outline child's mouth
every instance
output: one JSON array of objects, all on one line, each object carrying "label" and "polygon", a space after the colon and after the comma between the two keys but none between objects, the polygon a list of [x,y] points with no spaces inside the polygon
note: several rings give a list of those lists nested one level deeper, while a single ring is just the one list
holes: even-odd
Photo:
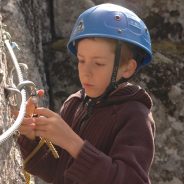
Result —
[{"label": "child's mouth", "polygon": [[93,87],[93,85],[88,83],[83,83],[83,87],[85,88],[89,88]]}]

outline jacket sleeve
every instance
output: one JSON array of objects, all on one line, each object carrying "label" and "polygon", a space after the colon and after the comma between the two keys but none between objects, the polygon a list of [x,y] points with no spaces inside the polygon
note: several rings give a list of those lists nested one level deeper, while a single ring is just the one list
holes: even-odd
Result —
[{"label": "jacket sleeve", "polygon": [[[85,143],[81,151],[69,169],[66,171],[65,176],[81,184],[121,184],[150,184],[149,177],[149,170],[153,159],[154,147],[154,141],[152,127],[152,119],[148,116],[149,110],[142,104],[137,103],[137,105],[135,105],[129,110],[125,114],[126,123],[123,126],[119,127],[120,129],[115,138],[109,154],[107,155],[97,149],[87,141]],[[140,108],[144,110],[138,110],[137,108]]]},{"label": "jacket sleeve", "polygon": [[[47,146],[48,145],[43,145],[30,160],[25,166],[24,165],[25,170],[34,175],[39,177],[48,182],[52,182],[55,176],[57,167],[59,162],[57,158],[56,160]],[[18,142],[23,159],[25,160],[29,154],[33,151],[38,144],[39,142],[39,138],[33,141],[29,139],[22,135],[20,135],[18,139]],[[73,98],[72,94],[70,98],[66,100],[61,109],[60,114],[63,119],[65,119],[67,116],[70,117],[70,114],[74,108],[72,110],[71,106],[74,105],[75,101],[76,100],[68,100]],[[63,149],[58,146],[55,146],[60,156],[62,155]],[[68,120],[65,121],[68,122]]]}]

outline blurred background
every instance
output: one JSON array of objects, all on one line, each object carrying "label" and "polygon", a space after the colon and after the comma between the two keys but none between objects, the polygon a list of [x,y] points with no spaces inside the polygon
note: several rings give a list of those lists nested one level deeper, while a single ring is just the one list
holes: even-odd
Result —
[{"label": "blurred background", "polygon": [[[151,34],[153,51],[153,60],[151,64],[143,69],[132,81],[145,88],[150,94],[153,100],[153,115],[157,126],[155,142],[156,146],[154,162],[150,172],[150,176],[153,184],[184,184],[184,84],[184,0],[115,0],[111,1],[99,0],[21,0],[0,0],[0,26],[2,29],[2,23],[7,25],[6,30],[11,34],[12,38],[19,46],[21,50],[16,52],[19,61],[27,64],[29,68],[28,79],[33,81],[39,88],[43,88],[46,94],[41,103],[41,104],[50,108],[58,112],[64,100],[72,93],[80,89],[80,85],[76,68],[76,59],[69,55],[66,46],[68,40],[73,26],[76,19],[81,12],[94,5],[108,2],[122,5],[134,11],[138,16],[144,20]],[[0,158],[1,166],[0,171],[0,183],[25,183],[21,173],[22,163],[19,151],[15,139],[10,139],[5,146],[3,143]],[[1,82],[0,99],[1,105],[0,112],[2,116],[1,123],[13,122],[8,111],[8,104],[3,103],[5,100],[2,89],[5,83]],[[4,51],[0,51],[0,57],[1,75],[8,76],[8,70],[2,69],[3,64],[7,64],[9,58]],[[34,178],[35,184],[45,184],[40,179]],[[7,111],[2,110],[7,108]],[[0,40],[2,35],[0,34]]]}]

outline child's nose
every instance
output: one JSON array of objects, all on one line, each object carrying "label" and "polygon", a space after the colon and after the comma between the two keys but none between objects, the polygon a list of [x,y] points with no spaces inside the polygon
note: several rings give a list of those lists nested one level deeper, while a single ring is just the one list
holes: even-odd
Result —
[{"label": "child's nose", "polygon": [[84,76],[91,76],[93,72],[92,71],[92,66],[89,64],[85,64],[85,66],[83,68],[83,72]]}]

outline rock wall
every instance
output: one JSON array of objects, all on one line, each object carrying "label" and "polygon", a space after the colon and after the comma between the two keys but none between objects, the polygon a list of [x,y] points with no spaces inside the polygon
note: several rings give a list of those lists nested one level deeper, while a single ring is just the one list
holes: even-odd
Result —
[{"label": "rock wall", "polygon": [[[11,137],[11,138],[1,144],[0,147],[1,151],[0,152],[0,165],[1,163],[0,172],[0,183],[5,183],[10,184],[18,182],[19,183],[23,183],[24,180],[22,174],[22,162],[18,148],[16,144],[16,139],[15,137]],[[5,51],[2,42],[2,18],[0,14],[0,136],[13,122],[13,118],[12,120],[9,104],[6,97],[4,89],[7,85],[8,80],[9,76],[8,71],[8,65],[12,63],[7,62],[8,58],[9,57],[6,57]],[[10,174],[11,171],[11,176]]]},{"label": "rock wall", "polygon": [[[184,1],[180,0],[171,0],[167,1],[161,0],[144,0],[140,1],[130,0],[116,0],[112,1],[98,0],[73,0],[69,1],[65,0],[59,0],[39,1],[29,0],[25,1],[21,0],[4,0],[0,2],[0,14],[2,17],[3,23],[7,24],[7,30],[11,33],[13,40],[17,42],[21,50],[16,53],[19,61],[28,64],[29,70],[29,74],[28,78],[34,82],[39,88],[43,87],[46,91],[46,96],[42,103],[45,107],[49,104],[52,109],[58,111],[63,101],[67,98],[69,94],[80,88],[80,84],[77,76],[76,65],[76,60],[69,55],[66,49],[66,44],[76,17],[85,9],[99,3],[110,2],[121,4],[126,7],[131,9],[144,19],[149,28],[153,42],[153,50],[154,56],[152,64],[144,69],[136,77],[133,82],[137,83],[148,90],[152,97],[154,105],[153,112],[157,128],[155,141],[156,147],[155,159],[150,173],[153,184],[184,184],[184,127],[183,123],[184,119],[184,108],[183,104],[184,98],[184,76],[183,72],[184,66],[184,48],[183,44],[184,34],[184,10]],[[23,179],[18,175],[12,175],[12,179],[8,177],[9,167],[14,169],[14,173],[20,173],[21,164],[21,160],[14,159],[14,157],[19,158],[19,153],[14,140],[10,139],[8,144],[2,145],[5,151],[14,154],[10,156],[1,153],[0,162],[6,166],[1,173],[0,180],[5,179],[11,183],[19,177],[20,184]],[[10,117],[9,109],[4,96],[4,90],[5,82],[3,77],[8,76],[7,69],[7,62],[1,48],[0,51],[0,79],[2,78],[0,90],[0,107],[0,127],[2,131],[2,126],[9,124],[10,125],[13,121]],[[44,182],[36,178],[35,183],[43,184]],[[20,166],[15,169],[15,165]]]},{"label": "rock wall", "polygon": [[[2,16],[2,22],[7,25],[6,30],[11,34],[12,40],[16,42],[19,45],[20,51],[14,49],[16,55],[19,62],[27,64],[29,69],[27,78],[35,83],[38,89],[40,88],[44,88],[46,92],[46,97],[39,103],[45,106],[48,106],[49,97],[48,96],[48,87],[46,81],[45,67],[44,60],[44,52],[43,44],[51,40],[50,23],[48,5],[45,1],[22,1],[4,0],[0,2],[0,16]],[[9,184],[16,183],[24,183],[24,177],[22,174],[22,162],[19,150],[15,140],[11,137],[8,141],[1,145],[1,149],[0,160],[1,164],[0,173],[0,183],[5,183]],[[11,60],[8,53],[2,46],[0,49],[0,58],[1,63],[0,67],[1,71],[1,76],[3,76],[3,80],[0,87],[0,114],[1,112],[0,121],[0,132],[8,129],[14,121],[11,117],[9,102],[5,97],[4,88],[8,85],[12,85],[9,83],[10,79],[9,73],[12,67]]]}]

